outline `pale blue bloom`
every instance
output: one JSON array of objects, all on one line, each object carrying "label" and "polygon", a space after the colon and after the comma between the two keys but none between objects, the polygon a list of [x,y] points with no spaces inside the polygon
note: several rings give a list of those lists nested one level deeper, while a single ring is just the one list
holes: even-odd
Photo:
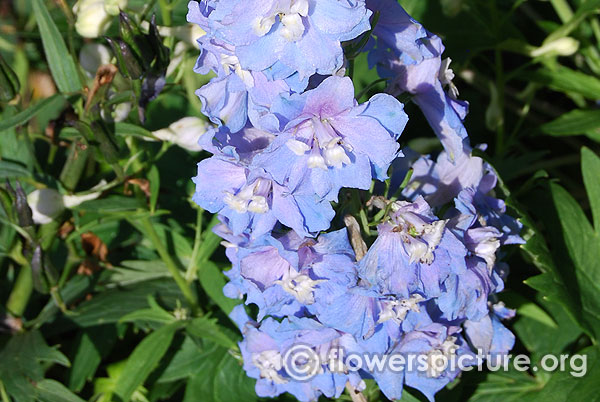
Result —
[{"label": "pale blue bloom", "polygon": [[231,280],[225,289],[225,295],[234,298],[246,297],[246,304],[254,304],[259,308],[258,316],[259,320],[268,315],[280,317],[313,313],[322,309],[318,306],[325,301],[320,295],[331,288],[330,282],[349,284],[347,272],[354,267],[354,253],[348,241],[345,229],[321,235],[316,239],[299,237],[293,230],[284,235],[275,237],[267,235],[246,246],[237,247],[234,254],[229,255],[234,267],[226,273]]},{"label": "pale blue bloom", "polygon": [[415,293],[422,294],[426,299],[440,296],[443,290],[441,285],[451,275],[460,275],[466,272],[465,258],[468,250],[446,226],[447,222],[436,218],[432,213],[427,203],[421,198],[417,198],[414,203],[398,202],[392,207],[389,220],[379,225],[377,239],[359,265],[359,276],[382,294],[390,294],[406,299]]},{"label": "pale blue bloom", "polygon": [[368,102],[358,105],[354,98],[354,88],[351,79],[333,76],[324,80],[317,88],[304,93],[281,96],[272,104],[271,113],[278,118],[281,131],[270,145],[254,161],[254,165],[270,173],[277,182],[293,188],[302,184],[311,189],[319,197],[329,200],[336,200],[341,187],[369,189],[372,178],[385,179],[388,167],[398,154],[399,146],[396,141],[405,127],[407,120],[402,104],[389,95],[381,94],[375,96]]},{"label": "pale blue bloom", "polygon": [[[250,377],[257,379],[255,390],[259,397],[274,397],[286,392],[290,393],[300,401],[305,402],[317,400],[321,395],[331,398],[340,397],[348,381],[361,391],[366,386],[357,373],[345,373],[340,370],[334,371],[326,364],[329,351],[335,348],[351,346],[355,343],[351,336],[326,327],[313,319],[290,317],[279,322],[271,318],[264,319],[260,324],[249,319],[241,305],[232,312],[232,318],[239,324],[245,339],[239,344],[244,362],[244,369]],[[291,377],[285,368],[293,367],[291,360],[287,362],[283,359],[294,359],[294,353],[287,353],[295,347],[312,350],[315,355],[323,358],[321,363],[311,360],[305,361],[293,361],[301,369],[303,364],[317,364],[322,363],[318,374],[307,381],[298,381]]]},{"label": "pale blue bloom", "polygon": [[[380,12],[380,18],[374,29],[375,40],[371,44],[369,60],[371,66],[377,66],[380,76],[389,79],[389,92],[395,95],[406,92],[414,96],[412,100],[420,107],[429,123],[448,153],[447,156],[452,160],[468,147],[468,135],[462,121],[466,115],[469,104],[457,100],[458,91],[452,82],[453,73],[448,68],[449,61],[440,59],[444,49],[440,38],[430,33],[420,24],[409,16],[396,0],[367,0],[368,9]],[[443,89],[448,86],[448,93]]]},{"label": "pale blue bloom", "polygon": [[285,78],[297,72],[301,81],[316,73],[327,75],[332,74],[343,65],[343,51],[340,42],[353,39],[370,28],[369,19],[371,12],[366,8],[364,0],[349,0],[343,1],[329,0],[229,0],[215,3],[215,9],[209,16],[214,28],[213,35],[236,47],[236,54],[243,68],[254,71],[264,71],[279,62],[285,67],[277,69],[285,71]]}]

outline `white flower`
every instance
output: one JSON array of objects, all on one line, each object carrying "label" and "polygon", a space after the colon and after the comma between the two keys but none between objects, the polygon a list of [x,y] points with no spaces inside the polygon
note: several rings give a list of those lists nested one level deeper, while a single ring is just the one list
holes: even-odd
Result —
[{"label": "white flower", "polygon": [[63,212],[65,208],[73,208],[84,202],[98,198],[101,192],[96,192],[84,195],[63,195],[53,189],[46,188],[34,190],[27,197],[27,202],[32,211],[32,218],[35,224],[46,224],[51,222]]},{"label": "white flower", "polygon": [[105,32],[114,16],[118,15],[119,11],[125,8],[127,4],[127,0],[79,0],[75,5],[73,10],[77,17],[75,25],[75,29],[82,37],[89,38],[96,38],[100,36]]},{"label": "white flower", "polygon": [[544,42],[543,46],[534,49],[529,52],[532,57],[539,57],[545,55],[572,56],[578,50],[580,45],[578,41],[570,37],[564,37],[555,40],[548,43]]},{"label": "white flower", "polygon": [[[100,114],[103,120],[107,122],[121,122],[127,119],[131,111],[132,107],[131,102],[123,102],[116,105],[106,105],[100,110]],[[117,94],[111,93],[109,97],[109,101]]]},{"label": "white flower", "polygon": [[198,142],[200,138],[206,131],[210,125],[205,121],[196,117],[185,117],[172,124],[167,128],[152,132],[155,137],[161,140],[171,142],[181,147],[190,151],[201,151],[202,149]]}]

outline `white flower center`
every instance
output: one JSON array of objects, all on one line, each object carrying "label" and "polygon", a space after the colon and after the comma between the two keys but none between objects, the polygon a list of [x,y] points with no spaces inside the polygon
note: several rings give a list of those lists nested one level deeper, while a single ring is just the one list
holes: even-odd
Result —
[{"label": "white flower center", "polygon": [[409,311],[420,312],[419,303],[426,299],[419,294],[414,294],[409,299],[393,300],[385,302],[384,308],[379,315],[378,323],[382,323],[391,319],[392,320],[399,325],[406,317]]},{"label": "white flower center", "polygon": [[239,60],[236,55],[231,55],[221,54],[221,64],[226,73],[236,72],[234,73],[239,76],[246,85],[246,86],[250,88],[254,87],[254,80],[251,73],[247,70],[243,70],[240,64]]},{"label": "white flower center", "polygon": [[236,195],[227,191],[223,200],[230,208],[237,212],[242,213],[250,212],[255,213],[265,213],[269,211],[269,207],[267,199],[269,193],[271,189],[271,183],[267,180],[258,179],[253,184],[244,186]]},{"label": "white flower center", "polygon": [[307,275],[299,273],[290,268],[289,268],[282,278],[281,280],[275,281],[275,283],[281,285],[284,290],[295,297],[299,302],[305,305],[310,305],[314,303],[314,287],[325,280],[313,280]]},{"label": "white flower center", "polygon": [[450,359],[454,358],[459,347],[455,343],[457,338],[450,336],[444,341],[440,347],[432,350],[427,353],[427,366],[426,375],[431,378],[439,378],[450,365]]},{"label": "white flower center", "polygon": [[443,86],[448,86],[448,95],[453,99],[457,99],[459,95],[458,89],[452,81],[455,77],[453,70],[449,67],[452,60],[449,58],[445,58],[447,59],[442,60],[438,76],[440,81]]},{"label": "white flower center", "polygon": [[310,130],[313,134],[312,138],[309,140],[309,144],[295,139],[288,140],[286,144],[296,155],[301,156],[311,152],[307,162],[308,168],[317,168],[326,170],[330,167],[337,168],[341,168],[352,163],[350,158],[347,153],[352,151],[352,147],[336,132],[329,121],[314,117],[303,125],[301,129]]},{"label": "white flower center", "polygon": [[283,384],[287,382],[278,372],[283,367],[281,354],[277,351],[273,350],[270,350],[252,354],[252,362],[260,371],[260,376],[271,381],[276,384]]},{"label": "white flower center", "polygon": [[302,18],[308,16],[309,6],[308,0],[291,0],[289,6],[285,7],[280,4],[272,10],[270,15],[263,17],[257,17],[253,24],[254,33],[258,36],[264,36],[269,32],[279,16],[282,26],[280,32],[282,36],[290,42],[294,42],[302,38],[305,29]]}]

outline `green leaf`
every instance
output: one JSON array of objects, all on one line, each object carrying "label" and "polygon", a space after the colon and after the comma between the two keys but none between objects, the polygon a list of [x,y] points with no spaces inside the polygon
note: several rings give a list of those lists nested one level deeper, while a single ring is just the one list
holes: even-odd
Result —
[{"label": "green leaf", "polygon": [[136,348],[128,359],[122,373],[119,377],[115,389],[115,393],[119,395],[123,401],[129,401],[132,395],[144,382],[151,373],[156,367],[168,349],[177,330],[182,326],[182,322],[176,322],[162,327],[144,338]]},{"label": "green leaf", "polygon": [[200,283],[205,291],[214,302],[228,315],[239,302],[229,298],[223,294],[222,290],[226,283],[224,275],[214,263],[210,261],[204,261],[198,271],[198,276]]},{"label": "green leaf", "polygon": [[150,210],[153,214],[155,211],[160,189],[160,175],[158,169],[155,165],[152,165],[148,173],[148,177],[150,189]]},{"label": "green leaf", "polygon": [[67,367],[70,365],[68,359],[54,347],[49,347],[38,330],[14,335],[7,343],[0,354],[0,377],[7,393],[12,396],[15,401],[24,402],[33,401],[36,394],[35,385],[43,380],[46,365],[42,365],[43,362],[56,363]]},{"label": "green leaf", "polygon": [[0,160],[0,179],[5,180],[3,179],[13,178],[30,177],[31,173],[27,169],[21,165],[17,163],[4,160]]},{"label": "green leaf", "polygon": [[215,349],[224,350],[222,347],[204,341],[202,348],[191,337],[186,336],[182,344],[156,382],[163,383],[180,380],[188,377],[197,372],[199,366],[201,366],[203,361],[213,353]]},{"label": "green leaf", "polygon": [[554,90],[562,92],[571,92],[579,94],[589,99],[594,100],[598,99],[600,92],[600,80],[590,75],[561,66],[553,70],[547,69],[541,69],[536,72],[529,74],[523,74],[521,77],[526,80],[531,80],[547,86]]},{"label": "green leaf", "polygon": [[120,264],[124,267],[119,267],[113,268],[110,272],[110,282],[120,286],[126,286],[145,281],[162,278],[170,277],[170,274],[165,265],[161,260],[157,260],[153,261],[124,261]]},{"label": "green leaf", "polygon": [[[582,172],[585,186],[589,199],[593,217],[595,233],[600,232],[600,159],[596,154],[584,146],[581,151],[582,159]],[[600,113],[597,118],[600,120]],[[600,121],[598,126],[600,128]]]},{"label": "green leaf", "polygon": [[581,2],[581,4],[573,16],[568,22],[564,24],[550,35],[548,37],[545,41],[545,43],[567,36],[572,31],[577,28],[581,26],[582,21],[586,18],[592,13],[596,12],[600,6],[600,0],[586,0],[588,1]]},{"label": "green leaf", "polygon": [[115,289],[106,290],[94,296],[91,300],[84,302],[74,310],[74,314],[61,329],[66,330],[74,324],[81,327],[88,327],[111,323],[117,323],[121,318],[134,311],[142,309],[147,307],[147,299],[148,295],[153,295],[160,299],[162,303],[170,308],[175,308],[176,300],[182,300],[183,298],[179,289],[173,281],[159,280],[153,280],[138,283],[134,285]]},{"label": "green leaf", "polygon": [[557,401],[596,401],[600,400],[600,395],[598,392],[598,385],[600,382],[600,348],[597,346],[587,348],[577,353],[579,355],[586,356],[587,369],[584,376],[572,376],[571,371],[576,373],[580,371],[575,369],[582,363],[578,360],[574,360],[575,367],[570,364],[568,359],[565,366],[568,370],[555,372],[545,386],[542,391],[529,400],[537,402]]},{"label": "green leaf", "polygon": [[240,362],[230,355],[225,348],[216,348],[204,359],[188,382],[186,388],[184,402],[195,402],[200,399],[204,402],[225,402],[254,401],[258,400],[254,389],[255,381],[247,376]]},{"label": "green leaf", "polygon": [[581,135],[589,133],[592,134],[600,134],[600,110],[574,110],[564,114],[555,120],[542,125],[540,128],[543,133],[555,136],[564,136]]},{"label": "green leaf", "polygon": [[206,317],[201,317],[192,320],[186,328],[187,333],[193,336],[206,339],[224,347],[231,349],[237,349],[237,343],[229,336],[225,333],[224,329],[217,324],[215,319],[211,319]]},{"label": "green leaf", "polygon": [[0,121],[0,131],[2,131],[24,124],[39,113],[43,113],[47,110],[54,110],[66,101],[60,93],[47,98],[43,99],[34,105],[9,118]]},{"label": "green leaf", "polygon": [[[538,316],[533,317],[523,314],[522,307],[511,304],[511,307],[516,307],[517,311],[518,319],[513,323],[512,328],[520,340],[531,354],[532,361],[535,365],[540,360],[543,355],[552,353],[557,354],[565,351],[567,347],[578,339],[581,336],[582,332],[578,325],[572,320],[560,304],[542,299],[539,292],[537,299],[542,307],[552,315],[552,321],[553,325],[548,326],[545,319],[540,320]],[[560,323],[559,327],[554,323]]]},{"label": "green leaf", "polygon": [[37,22],[45,54],[53,77],[60,91],[64,93],[70,93],[80,91],[82,88],[77,69],[73,60],[63,40],[63,37],[53,21],[47,8],[42,0],[32,0],[33,8],[36,22]]},{"label": "green leaf", "polygon": [[505,402],[514,401],[516,402],[525,400],[530,401],[535,392],[539,391],[540,385],[534,378],[524,373],[515,370],[511,370],[506,372],[488,373],[485,381],[481,382],[477,387],[474,394],[469,399],[470,402]]},{"label": "green leaf", "polygon": [[157,140],[152,134],[152,133],[144,128],[137,125],[121,122],[117,122],[114,127],[115,131],[114,130],[115,135],[124,137],[131,136],[138,137],[146,139],[151,139],[155,141]]},{"label": "green leaf", "polygon": [[583,318],[593,330],[596,340],[600,335],[600,237],[593,229],[583,211],[575,199],[563,187],[553,183],[550,188],[555,206],[561,223],[564,240],[570,256],[575,266],[575,271],[579,293],[583,310]]},{"label": "green leaf", "polygon": [[138,310],[128,314],[121,318],[120,322],[151,322],[163,324],[168,324],[172,323],[177,320],[173,315],[168,312],[161,307],[152,296],[148,296],[148,302],[151,308]]},{"label": "green leaf", "polygon": [[84,402],[84,400],[78,397],[62,384],[54,380],[49,379],[45,379],[36,384],[37,393],[37,397],[38,401],[43,402]]},{"label": "green leaf", "polygon": [[96,212],[105,214],[109,213],[135,210],[139,208],[144,208],[144,204],[138,198],[114,195],[102,199],[87,201],[74,208],[74,210],[85,212]]},{"label": "green leaf", "polygon": [[76,351],[73,358],[73,362],[68,375],[68,386],[75,391],[81,391],[87,381],[92,379],[101,361],[111,350],[117,339],[117,333],[113,325],[104,325],[80,332],[75,343]]}]

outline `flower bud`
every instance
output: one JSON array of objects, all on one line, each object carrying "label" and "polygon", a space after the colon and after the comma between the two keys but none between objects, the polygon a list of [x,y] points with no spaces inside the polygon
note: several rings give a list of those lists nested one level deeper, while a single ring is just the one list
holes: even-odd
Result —
[{"label": "flower bud", "polygon": [[32,212],[32,219],[35,224],[46,224],[51,222],[57,218],[66,208],[73,208],[84,202],[98,198],[101,193],[97,192],[79,196],[75,195],[62,195],[56,190],[48,188],[34,190],[27,197],[27,202]]},{"label": "flower bud", "polygon": [[0,101],[4,101],[7,102],[13,99],[18,93],[20,89],[20,84],[18,78],[15,73],[0,55]]},{"label": "flower bud", "polygon": [[62,213],[65,208],[62,196],[57,190],[46,188],[35,190],[27,196],[27,201],[32,211],[32,217],[35,224],[46,224],[51,222]]},{"label": "flower bud", "polygon": [[555,40],[548,43],[544,43],[542,46],[531,51],[530,54],[533,57],[537,57],[545,55],[572,56],[578,50],[579,46],[579,42],[573,38],[568,37],[564,37]]},{"label": "flower bud", "polygon": [[75,5],[73,10],[77,17],[75,26],[76,31],[83,37],[90,38],[96,38],[103,34],[109,26],[113,16],[117,15],[120,9],[124,9],[127,4],[127,0],[79,0]]},{"label": "flower bud", "polygon": [[209,123],[197,117],[185,117],[171,124],[168,128],[159,130],[154,132],[153,133],[156,138],[173,143],[189,151],[201,151],[202,147],[198,143],[199,139],[206,131],[209,126]]},{"label": "flower bud", "polygon": [[150,22],[148,38],[152,52],[156,55],[156,59],[157,61],[155,67],[160,71],[166,70],[169,64],[170,58],[170,52],[168,48],[163,45],[162,39],[159,33],[158,28],[156,23],[156,19],[155,15],[153,15]]},{"label": "flower bud", "polygon": [[124,9],[127,5],[127,0],[105,0],[104,3],[104,7],[107,13],[112,16],[116,16],[119,15],[120,11]]},{"label": "flower bud", "polygon": [[124,41],[132,50],[136,54],[143,65],[144,69],[149,69],[151,63],[155,55],[147,38],[140,30],[138,26],[134,23],[126,13],[122,12],[119,14],[120,20],[119,27],[120,35],[120,39]]},{"label": "flower bud", "polygon": [[137,57],[132,50],[129,45],[119,38],[112,39],[107,37],[105,38],[110,45],[117,60],[117,65],[122,75],[127,78],[138,79],[142,76],[144,70]]}]

